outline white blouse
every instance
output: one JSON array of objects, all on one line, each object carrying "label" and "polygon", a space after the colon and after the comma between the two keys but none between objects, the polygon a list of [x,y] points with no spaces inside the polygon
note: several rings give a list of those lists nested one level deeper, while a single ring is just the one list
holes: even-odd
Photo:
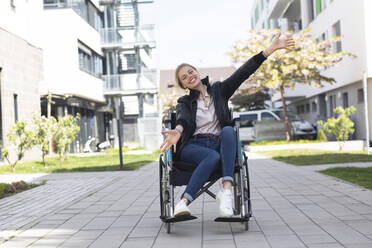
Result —
[{"label": "white blouse", "polygon": [[196,129],[193,135],[200,134],[204,134],[208,133],[210,134],[219,135],[221,131],[221,128],[215,112],[214,101],[212,97],[206,91],[204,100],[202,95],[201,93],[197,101],[196,125]]}]

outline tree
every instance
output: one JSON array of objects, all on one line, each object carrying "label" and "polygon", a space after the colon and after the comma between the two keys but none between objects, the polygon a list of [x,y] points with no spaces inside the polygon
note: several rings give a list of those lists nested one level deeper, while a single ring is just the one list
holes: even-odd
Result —
[{"label": "tree", "polygon": [[[260,67],[255,73],[253,79],[255,88],[260,89],[265,87],[270,88],[275,92],[280,92],[283,106],[284,119],[286,134],[286,139],[290,140],[285,93],[285,88],[294,88],[297,83],[308,84],[315,87],[322,87],[324,82],[331,83],[336,82],[333,78],[325,76],[320,73],[327,68],[335,66],[341,61],[343,57],[355,57],[354,55],[344,52],[331,53],[329,48],[331,43],[339,41],[340,37],[333,37],[327,40],[316,43],[310,35],[310,27],[294,34],[290,31],[284,35],[292,36],[296,43],[294,49],[290,50],[281,49],[272,54]],[[247,39],[243,40],[237,42],[233,49],[229,54],[236,63],[244,62],[270,45],[272,37],[280,31],[272,29],[271,30],[249,31],[249,35]]]},{"label": "tree", "polygon": [[61,166],[68,154],[70,149],[69,148],[70,144],[75,140],[76,135],[80,130],[78,123],[80,119],[80,115],[79,114],[75,117],[69,115],[59,118],[56,126],[56,130],[55,135],[54,137],[57,144],[57,152],[59,156]]},{"label": "tree", "polygon": [[337,141],[338,141],[340,150],[342,150],[342,144],[349,139],[349,135],[354,133],[354,122],[350,120],[350,115],[356,111],[355,107],[351,106],[351,107],[344,109],[342,107],[338,107],[334,109],[334,113],[338,114],[337,118],[332,117],[332,118],[327,119],[327,123],[323,123],[323,121],[318,121],[318,125],[322,126],[327,133],[335,136]]},{"label": "tree", "polygon": [[264,109],[268,107],[268,105],[264,103],[266,100],[270,100],[270,96],[267,92],[261,91],[259,91],[252,94],[246,95],[238,94],[234,95],[231,99],[231,103],[235,106],[233,109],[235,111],[248,111],[253,110]]},{"label": "tree", "polygon": [[176,109],[177,102],[178,98],[186,94],[185,90],[183,90],[177,87],[174,87],[170,89],[172,90],[165,91],[161,91],[160,94],[160,101],[161,99],[162,106],[163,112],[162,110],[163,117],[169,116],[168,115],[168,113],[170,110],[175,111]]},{"label": "tree", "polygon": [[7,134],[10,144],[14,145],[16,149],[15,148],[16,153],[16,157],[15,161],[11,162],[10,155],[8,149],[2,149],[2,152],[3,156],[11,167],[13,173],[15,171],[15,167],[16,165],[24,156],[25,151],[26,151],[32,148],[35,144],[35,133],[31,130],[28,128],[27,123],[26,121],[19,121],[13,125],[9,130]]},{"label": "tree", "polygon": [[45,168],[46,166],[45,157],[49,152],[49,145],[55,134],[56,130],[56,119],[53,117],[46,118],[45,116],[34,115],[33,117],[33,121],[32,121],[35,131],[35,143],[41,147],[42,155],[42,159],[44,167]]}]

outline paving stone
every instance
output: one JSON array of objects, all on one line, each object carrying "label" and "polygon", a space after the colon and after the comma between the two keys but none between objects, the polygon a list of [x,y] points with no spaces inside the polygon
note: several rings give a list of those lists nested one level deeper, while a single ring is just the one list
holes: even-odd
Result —
[{"label": "paving stone", "polygon": [[235,245],[235,241],[232,239],[219,239],[217,240],[203,240],[202,247],[205,248],[217,248],[234,247]]},{"label": "paving stone", "polygon": [[308,248],[343,248],[345,247],[338,243],[325,243],[323,244],[312,244],[308,245]]},{"label": "paving stone", "polygon": [[161,227],[162,226],[157,226],[153,227],[135,227],[130,234],[129,237],[133,238],[144,237],[156,237],[158,234]]},{"label": "paving stone", "polygon": [[[166,233],[166,227],[159,218],[158,180],[155,176],[158,172],[157,162],[133,171],[92,173],[77,173],[58,175],[54,174],[48,175],[50,184],[32,195],[22,194],[0,200],[0,208],[4,214],[0,219],[0,242],[10,236],[14,238],[0,245],[2,247],[32,247],[36,248],[57,247],[132,247],[140,248],[156,247],[162,248],[173,247],[221,247],[232,248],[249,246],[262,248],[291,247],[326,248],[349,247],[372,247],[372,192],[318,173],[310,167],[298,167],[268,159],[257,159],[251,154],[249,162],[251,185],[251,198],[253,206],[253,216],[249,222],[250,229],[246,232],[242,223],[217,223],[213,221],[218,215],[218,207],[214,198],[204,195],[195,200],[190,206],[192,213],[198,216],[197,220],[171,224],[171,234]],[[176,187],[175,192],[177,202],[185,187]],[[220,186],[216,183],[211,190],[217,192]],[[65,187],[71,183],[73,188]]]},{"label": "paving stone", "polygon": [[90,229],[107,229],[110,225],[114,223],[117,218],[118,217],[98,217],[94,219],[82,228],[85,230]]},{"label": "paving stone", "polygon": [[151,248],[153,244],[155,239],[153,238],[147,237],[149,238],[144,237],[136,238],[132,238],[130,237],[125,240],[120,247],[121,248]]},{"label": "paving stone", "polygon": [[84,248],[89,247],[89,245],[95,240],[83,239],[71,238],[62,243],[59,247],[64,248]]},{"label": "paving stone", "polygon": [[112,228],[107,230],[98,237],[89,247],[92,248],[103,248],[101,247],[110,248],[116,248],[121,246],[121,245],[127,237],[131,229],[129,228]]},{"label": "paving stone", "polygon": [[267,238],[272,248],[289,248],[306,247],[304,243],[295,235],[278,235],[274,236],[268,236]]},{"label": "paving stone", "polygon": [[299,237],[306,245],[315,244],[316,244],[335,243],[336,241],[334,238],[326,233],[322,233],[324,234],[306,235],[299,235]]}]

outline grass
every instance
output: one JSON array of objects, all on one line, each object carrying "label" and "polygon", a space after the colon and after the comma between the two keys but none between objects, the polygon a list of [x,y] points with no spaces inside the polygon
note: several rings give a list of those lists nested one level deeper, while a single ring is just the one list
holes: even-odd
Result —
[{"label": "grass", "polygon": [[[123,147],[122,150],[123,153],[130,151],[137,150],[144,150],[144,148],[143,147],[139,147],[133,148]],[[108,151],[108,153],[119,153],[119,149],[117,148],[109,148]]]},{"label": "grass", "polygon": [[292,144],[315,143],[323,142],[325,141],[313,140],[295,140],[291,141],[281,140],[264,140],[262,141],[256,142],[252,142],[248,145],[253,146],[257,146],[274,145]]},{"label": "grass", "polygon": [[[13,173],[49,173],[72,172],[80,172],[103,171],[116,171],[120,170],[119,153],[110,152],[100,155],[82,157],[72,156],[60,166],[58,157],[54,157],[46,159],[47,168],[43,167],[42,161],[32,161],[21,163],[16,165],[16,171]],[[152,154],[134,155],[129,155],[123,154],[124,170],[134,170],[158,159],[161,150],[155,150]],[[0,166],[0,174],[12,174],[10,166]]]},{"label": "grass", "polygon": [[310,149],[289,149],[287,150],[263,151],[258,153],[268,156],[272,158],[289,164],[302,166],[305,165],[313,165],[326,164],[341,163],[364,162],[372,162],[372,156],[368,156],[365,152],[343,152],[325,151]]},{"label": "grass", "polygon": [[363,168],[349,167],[344,167],[342,168],[331,168],[326,170],[320,171],[321,173],[335,177],[352,183],[357,184],[368,189],[372,190],[372,167]]}]

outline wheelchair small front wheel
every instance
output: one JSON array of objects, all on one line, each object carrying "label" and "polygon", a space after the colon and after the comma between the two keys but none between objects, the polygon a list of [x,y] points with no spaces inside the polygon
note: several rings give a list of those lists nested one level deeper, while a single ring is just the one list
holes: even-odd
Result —
[{"label": "wheelchair small front wheel", "polygon": [[167,234],[170,234],[171,230],[171,223],[166,223],[167,230]]},{"label": "wheelchair small front wheel", "polygon": [[245,230],[247,231],[249,228],[249,221],[245,221]]}]

